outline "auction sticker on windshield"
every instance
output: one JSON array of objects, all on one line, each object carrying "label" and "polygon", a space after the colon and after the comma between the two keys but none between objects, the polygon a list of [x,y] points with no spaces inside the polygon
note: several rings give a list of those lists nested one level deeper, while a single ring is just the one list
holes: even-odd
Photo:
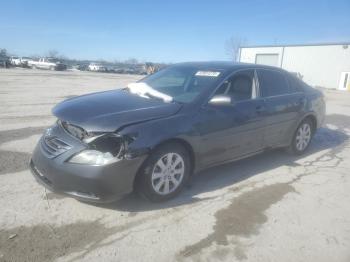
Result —
[{"label": "auction sticker on windshield", "polygon": [[215,77],[218,77],[220,74],[220,72],[214,71],[196,71],[198,72],[194,75],[199,76]]}]

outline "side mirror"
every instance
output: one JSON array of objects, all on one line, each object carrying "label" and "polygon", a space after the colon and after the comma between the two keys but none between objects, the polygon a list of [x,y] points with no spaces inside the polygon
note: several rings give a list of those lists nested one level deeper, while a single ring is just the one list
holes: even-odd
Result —
[{"label": "side mirror", "polygon": [[216,95],[212,97],[208,103],[208,104],[218,106],[227,106],[232,105],[232,100],[230,96],[224,95]]}]

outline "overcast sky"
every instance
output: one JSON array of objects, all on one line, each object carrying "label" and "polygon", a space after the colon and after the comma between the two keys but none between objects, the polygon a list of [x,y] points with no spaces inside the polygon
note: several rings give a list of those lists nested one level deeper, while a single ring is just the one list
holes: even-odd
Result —
[{"label": "overcast sky", "polygon": [[49,50],[54,49],[71,58],[88,59],[104,59],[109,60],[135,58],[145,61],[170,62],[202,60],[228,60],[225,50],[225,41],[232,36],[245,39],[247,44],[253,45],[264,44],[285,44],[335,42],[350,42],[350,0],[314,1],[283,0],[279,1],[262,1],[252,0],[230,1],[178,0],[174,1],[158,0],[101,1],[39,0],[13,0],[0,2],[0,48],[7,48],[9,52],[21,55],[44,55]]}]

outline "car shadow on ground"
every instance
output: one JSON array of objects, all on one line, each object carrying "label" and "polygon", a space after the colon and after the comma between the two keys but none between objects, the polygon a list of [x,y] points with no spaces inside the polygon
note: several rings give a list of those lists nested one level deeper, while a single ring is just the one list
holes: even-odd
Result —
[{"label": "car shadow on ground", "polygon": [[305,154],[301,156],[294,156],[288,153],[283,149],[277,149],[273,150],[241,160],[227,164],[210,168],[193,176],[188,185],[176,198],[166,202],[158,203],[152,203],[139,197],[135,192],[114,203],[108,204],[103,204],[95,205],[101,208],[105,208],[122,211],[133,212],[141,212],[153,210],[157,210],[187,205],[200,201],[206,200],[208,198],[201,198],[197,197],[199,194],[214,191],[218,189],[234,185],[234,184],[247,179],[253,176],[257,176],[262,173],[283,166],[287,166],[292,168],[299,165],[296,161],[300,159],[327,149],[334,149],[341,150],[342,146],[345,146],[345,141],[349,138],[343,131],[326,128],[320,128],[315,135],[313,140]]}]

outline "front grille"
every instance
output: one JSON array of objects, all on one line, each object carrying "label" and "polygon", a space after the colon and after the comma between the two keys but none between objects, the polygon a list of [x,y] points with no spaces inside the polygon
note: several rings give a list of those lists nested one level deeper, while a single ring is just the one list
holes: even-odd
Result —
[{"label": "front grille", "polygon": [[71,146],[66,143],[58,138],[56,137],[45,137],[42,139],[41,146],[45,154],[50,158],[56,157],[57,156],[65,152],[71,148]]}]

